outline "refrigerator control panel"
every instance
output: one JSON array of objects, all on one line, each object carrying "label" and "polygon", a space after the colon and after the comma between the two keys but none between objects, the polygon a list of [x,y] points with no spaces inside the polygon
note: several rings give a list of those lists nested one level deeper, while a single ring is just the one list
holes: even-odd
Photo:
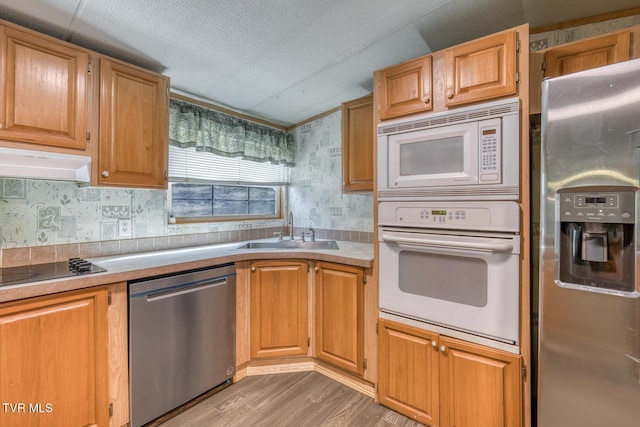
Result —
[{"label": "refrigerator control panel", "polygon": [[635,223],[635,202],[636,188],[630,190],[623,187],[614,191],[612,187],[604,187],[607,189],[599,192],[593,187],[585,188],[563,189],[558,192],[560,221],[565,222],[595,222],[618,223]]}]

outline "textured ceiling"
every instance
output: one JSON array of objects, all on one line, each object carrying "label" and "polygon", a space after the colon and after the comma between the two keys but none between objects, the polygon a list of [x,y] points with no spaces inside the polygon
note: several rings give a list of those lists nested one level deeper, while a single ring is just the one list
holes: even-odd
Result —
[{"label": "textured ceiling", "polygon": [[291,125],[336,107],[346,101],[372,92],[372,74],[374,70],[527,22],[534,27],[635,7],[638,0],[583,1],[576,0],[182,0],[0,0],[0,17],[74,43],[154,70],[170,76],[173,91],[284,125]]}]

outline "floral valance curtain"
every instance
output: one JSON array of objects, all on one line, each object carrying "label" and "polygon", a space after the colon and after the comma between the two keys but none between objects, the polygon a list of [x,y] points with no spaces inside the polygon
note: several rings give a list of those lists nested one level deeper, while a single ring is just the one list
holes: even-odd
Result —
[{"label": "floral valance curtain", "polygon": [[202,151],[214,153],[226,157],[237,157],[258,162],[268,162],[290,166],[294,165],[295,145],[293,136],[285,131],[258,124],[220,112],[172,98],[170,102],[170,115],[169,140],[171,145],[183,148],[190,147],[195,147],[196,151]]}]

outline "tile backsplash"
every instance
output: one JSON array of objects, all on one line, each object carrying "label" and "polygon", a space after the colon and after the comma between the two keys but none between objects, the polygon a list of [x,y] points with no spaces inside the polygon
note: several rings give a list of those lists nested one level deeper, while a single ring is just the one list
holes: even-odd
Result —
[{"label": "tile backsplash", "polygon": [[[287,232],[285,220],[231,221],[190,224],[169,224],[166,201],[167,192],[163,190],[129,189],[79,186],[75,183],[24,179],[0,178],[0,266],[57,261],[73,256],[94,257],[149,250],[153,250],[272,237],[278,231]],[[338,111],[294,129],[297,142],[296,165],[292,171],[292,182],[289,188],[289,205],[293,214],[296,235],[308,227],[316,228],[318,238],[371,242],[373,235],[373,194],[351,195],[341,194],[341,113]]]}]

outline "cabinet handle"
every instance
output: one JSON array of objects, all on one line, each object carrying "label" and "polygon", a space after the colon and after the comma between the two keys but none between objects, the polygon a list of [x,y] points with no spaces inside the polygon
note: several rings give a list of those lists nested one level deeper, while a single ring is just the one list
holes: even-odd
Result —
[{"label": "cabinet handle", "polygon": [[434,349],[437,348],[437,342],[434,340],[432,340],[431,344]]},{"label": "cabinet handle", "polygon": [[444,353],[446,352],[446,348],[443,344],[440,348],[440,350],[443,354]]},{"label": "cabinet handle", "polygon": [[108,171],[103,171],[101,174],[102,176],[106,178],[106,177],[110,177],[108,176],[110,175]]},{"label": "cabinet handle", "polygon": [[423,98],[423,102],[426,104],[430,103],[430,97],[428,96],[424,96]]},{"label": "cabinet handle", "polygon": [[256,267],[254,266],[252,266],[251,269],[252,272],[255,272],[256,271]]},{"label": "cabinet handle", "polygon": [[454,94],[452,90],[448,90],[446,94],[446,95],[448,99],[452,99],[454,96]]},{"label": "cabinet handle", "polygon": [[317,273],[319,271],[319,267],[316,266],[314,269]]}]

